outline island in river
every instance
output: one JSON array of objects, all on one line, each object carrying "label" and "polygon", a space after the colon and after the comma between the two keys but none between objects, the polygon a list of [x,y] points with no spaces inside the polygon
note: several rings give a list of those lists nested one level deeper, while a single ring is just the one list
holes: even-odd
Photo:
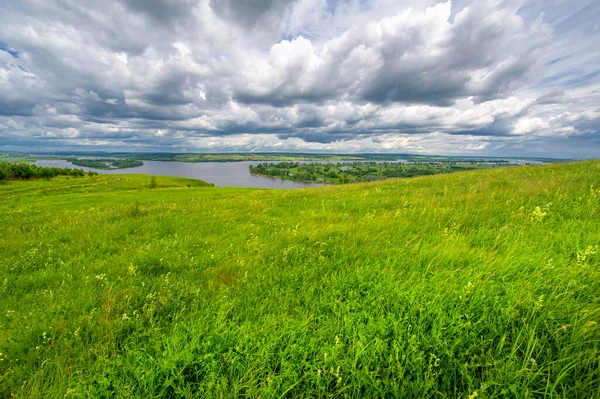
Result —
[{"label": "island in river", "polygon": [[122,158],[124,159],[114,159],[104,158],[92,159],[84,158],[70,157],[65,160],[70,162],[74,165],[98,169],[105,170],[132,168],[138,167],[143,165],[143,161],[134,159]]},{"label": "island in river", "polygon": [[510,165],[505,161],[498,161],[494,162],[427,162],[423,163],[415,162],[339,162],[331,163],[313,162],[309,163],[293,162],[265,163],[249,166],[250,174],[285,179],[296,181],[315,182],[330,184],[342,184],[373,181],[391,178],[403,178],[452,172]]}]

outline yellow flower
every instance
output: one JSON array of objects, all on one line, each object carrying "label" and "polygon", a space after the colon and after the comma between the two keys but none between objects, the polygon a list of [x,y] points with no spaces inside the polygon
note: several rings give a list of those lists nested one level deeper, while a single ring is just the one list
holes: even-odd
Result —
[{"label": "yellow flower", "polygon": [[540,222],[547,216],[547,213],[542,211],[542,210],[538,205],[532,212],[530,216],[531,221]]},{"label": "yellow flower", "polygon": [[128,268],[128,274],[132,276],[136,276],[137,272],[137,270],[135,266],[131,263],[130,264]]}]

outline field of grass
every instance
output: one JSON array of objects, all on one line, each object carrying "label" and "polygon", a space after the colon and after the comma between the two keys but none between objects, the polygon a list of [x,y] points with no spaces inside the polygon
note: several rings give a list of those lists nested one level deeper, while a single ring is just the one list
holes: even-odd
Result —
[{"label": "field of grass", "polygon": [[286,397],[518,398],[599,398],[600,390],[600,161],[484,170],[351,185],[284,191],[209,187],[195,180],[158,177],[152,185],[149,176],[103,175],[78,178],[57,177],[49,181],[9,181],[0,186],[0,398],[225,397],[279,398]]}]

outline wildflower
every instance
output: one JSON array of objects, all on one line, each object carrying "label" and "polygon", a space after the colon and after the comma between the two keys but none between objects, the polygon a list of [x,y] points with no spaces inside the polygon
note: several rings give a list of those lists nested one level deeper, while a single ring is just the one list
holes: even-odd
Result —
[{"label": "wildflower", "polygon": [[586,263],[587,257],[584,253],[583,251],[578,251],[577,254],[577,265],[581,265],[580,266]]},{"label": "wildflower", "polygon": [[[338,366],[335,373],[334,374],[337,379],[337,385],[340,385],[342,381],[342,378],[340,374],[340,366]],[[333,373],[333,368],[332,370],[332,375]]]},{"label": "wildflower", "polygon": [[581,250],[577,251],[577,265],[581,266],[587,264],[587,259],[588,261],[589,257],[596,254],[598,250],[598,246],[593,246],[589,245],[585,250]]},{"label": "wildflower", "polygon": [[[473,283],[469,281],[467,285],[463,287],[463,292],[466,300],[470,296],[474,288],[474,284]],[[461,297],[462,299],[462,296]]]},{"label": "wildflower", "polygon": [[477,391],[475,391],[470,395],[469,394],[468,399],[473,399],[477,397],[478,396]]},{"label": "wildflower", "polygon": [[531,221],[537,222],[541,222],[547,215],[547,212],[543,212],[541,208],[542,207],[537,206],[531,213],[530,217]]},{"label": "wildflower", "polygon": [[540,295],[540,296],[536,302],[534,304],[535,310],[540,310],[543,306],[544,295]]},{"label": "wildflower", "polygon": [[137,270],[135,266],[131,263],[130,264],[128,268],[128,274],[131,276],[136,276],[137,274]]},{"label": "wildflower", "polygon": [[536,366],[537,366],[537,363],[535,359],[533,358],[530,359],[530,360],[533,365]]}]

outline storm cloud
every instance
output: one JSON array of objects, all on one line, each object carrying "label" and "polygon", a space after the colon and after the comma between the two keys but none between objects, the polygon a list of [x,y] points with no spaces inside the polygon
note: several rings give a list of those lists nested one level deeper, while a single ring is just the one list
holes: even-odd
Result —
[{"label": "storm cloud", "polygon": [[10,0],[0,4],[0,148],[25,150],[196,151],[283,151],[402,152],[499,155],[590,156],[600,155],[600,49],[600,4],[594,1],[533,0],[409,1],[254,0],[241,2],[229,0],[106,0]]}]

